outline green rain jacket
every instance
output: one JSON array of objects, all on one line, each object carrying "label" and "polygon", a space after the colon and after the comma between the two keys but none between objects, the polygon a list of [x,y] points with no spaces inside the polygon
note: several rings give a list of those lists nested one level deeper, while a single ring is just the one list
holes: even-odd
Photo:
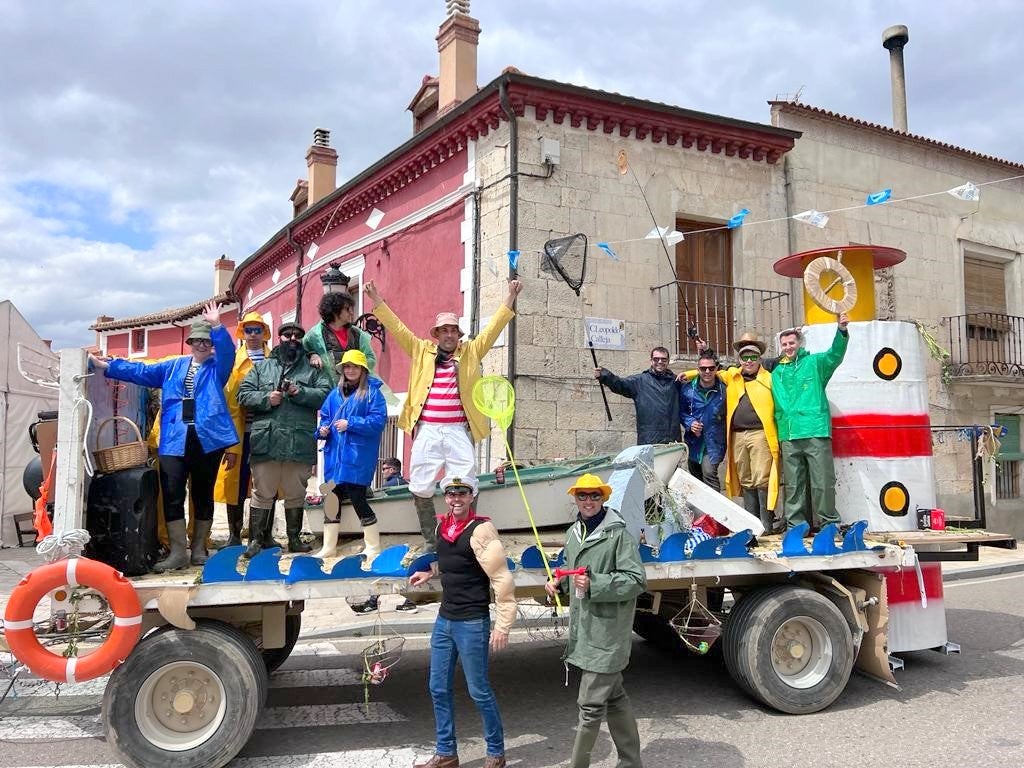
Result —
[{"label": "green rain jacket", "polygon": [[830,410],[825,388],[835,371],[844,359],[849,339],[848,334],[838,330],[830,348],[824,352],[812,353],[801,347],[793,360],[781,357],[771,375],[778,439],[782,441],[809,438],[830,438],[832,433]]},{"label": "green rain jacket", "polygon": [[559,588],[571,597],[570,627],[568,644],[563,658],[566,662],[586,671],[606,674],[620,672],[627,666],[631,652],[633,619],[637,597],[646,590],[646,580],[636,541],[627,531],[624,522],[616,511],[608,509],[605,518],[591,534],[585,536],[585,528],[581,520],[574,523],[567,533],[564,567],[568,569],[588,567],[590,572],[589,593],[580,599],[576,598],[571,577],[562,578]]},{"label": "green rain jacket", "polygon": [[[251,453],[250,461],[254,464],[269,461],[292,461],[311,465],[316,463],[316,442],[314,434],[318,419],[318,409],[332,388],[326,373],[312,367],[304,354],[300,354],[293,364],[285,369],[280,358],[281,348],[276,346],[267,358],[256,363],[243,380],[237,396],[238,403],[253,415],[250,443]],[[272,407],[269,402],[269,396],[281,383],[282,378],[287,378],[298,387],[297,395],[285,395],[280,405]]]}]

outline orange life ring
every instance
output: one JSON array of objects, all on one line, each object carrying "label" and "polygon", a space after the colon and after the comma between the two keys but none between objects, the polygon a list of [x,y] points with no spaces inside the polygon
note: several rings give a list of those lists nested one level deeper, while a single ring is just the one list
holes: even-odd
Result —
[{"label": "orange life ring", "polygon": [[[14,656],[37,676],[54,682],[69,683],[81,682],[103,676],[122,663],[139,640],[142,628],[142,610],[136,591],[128,580],[114,569],[100,562],[84,558],[70,558],[45,565],[29,573],[13,590],[5,610],[4,625],[6,640]],[[65,657],[52,652],[41,645],[34,632],[33,615],[40,600],[50,592],[64,586],[74,587],[79,585],[90,587],[102,593],[114,613],[113,627],[100,648],[81,657]]]}]

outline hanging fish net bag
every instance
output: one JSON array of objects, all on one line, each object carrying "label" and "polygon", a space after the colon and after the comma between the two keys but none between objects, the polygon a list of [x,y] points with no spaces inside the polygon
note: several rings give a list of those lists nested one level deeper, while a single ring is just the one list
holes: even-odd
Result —
[{"label": "hanging fish net bag", "polygon": [[588,244],[587,237],[583,234],[576,234],[571,236],[549,240],[543,245],[543,255],[541,259],[541,270],[553,274],[557,274],[578,296],[584,281],[587,257]]}]

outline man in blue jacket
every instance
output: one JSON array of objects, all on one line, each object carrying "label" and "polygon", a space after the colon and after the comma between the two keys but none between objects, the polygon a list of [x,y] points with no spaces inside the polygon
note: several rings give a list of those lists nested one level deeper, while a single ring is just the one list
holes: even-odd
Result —
[{"label": "man in blue jacket", "polygon": [[679,414],[679,397],[675,374],[669,368],[669,351],[660,345],[651,350],[651,367],[640,373],[622,378],[602,367],[594,368],[594,377],[613,392],[634,401],[636,414],[637,444],[660,444],[680,441]]},{"label": "man in blue jacket", "polygon": [[717,378],[718,360],[710,351],[702,351],[698,363],[698,377],[682,385],[680,392],[680,420],[683,426],[684,440],[689,450],[689,472],[716,491],[720,491],[719,468],[725,454],[726,439],[725,420],[725,385]]},{"label": "man in blue jacket", "polygon": [[[212,526],[214,505],[213,490],[224,449],[237,443],[239,439],[223,393],[234,364],[234,344],[229,334],[220,323],[220,313],[215,301],[205,306],[202,319],[193,323],[187,341],[192,353],[151,364],[121,360],[107,361],[90,355],[94,367],[105,372],[106,377],[161,390],[160,439],[158,449],[161,493],[171,552],[154,566],[155,571],[176,570],[191,564],[202,565],[207,559],[206,540]],[[195,523],[190,557],[186,550],[186,527],[184,515],[187,480],[195,513]]]}]

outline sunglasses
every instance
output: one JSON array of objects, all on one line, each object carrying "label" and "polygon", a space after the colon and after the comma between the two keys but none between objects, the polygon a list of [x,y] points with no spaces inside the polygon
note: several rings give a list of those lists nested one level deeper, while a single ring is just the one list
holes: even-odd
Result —
[{"label": "sunglasses", "polygon": [[754,354],[747,354],[742,356],[741,354],[740,359],[747,362],[759,360],[759,356]]},{"label": "sunglasses", "polygon": [[652,362],[668,362],[670,358],[666,357],[653,357],[651,358]]},{"label": "sunglasses", "polygon": [[575,498],[582,501],[590,500],[591,501],[603,500],[604,496],[603,493],[598,491],[599,492],[579,492],[575,493]]},{"label": "sunglasses", "polygon": [[468,495],[471,493],[470,489],[460,487],[458,488],[446,489],[443,493],[447,496],[459,496]]},{"label": "sunglasses", "polygon": [[716,366],[697,366],[700,371],[708,372],[712,372],[718,369],[717,368]]},{"label": "sunglasses", "polygon": [[206,339],[192,339],[188,342],[194,346],[212,346],[212,340]]},{"label": "sunglasses", "polygon": [[258,326],[255,327],[246,327],[242,330],[245,334],[250,335],[263,334],[263,328]]},{"label": "sunglasses", "polygon": [[299,339],[301,340],[304,336],[304,334],[296,332],[286,332],[281,334],[281,338],[288,339]]}]

